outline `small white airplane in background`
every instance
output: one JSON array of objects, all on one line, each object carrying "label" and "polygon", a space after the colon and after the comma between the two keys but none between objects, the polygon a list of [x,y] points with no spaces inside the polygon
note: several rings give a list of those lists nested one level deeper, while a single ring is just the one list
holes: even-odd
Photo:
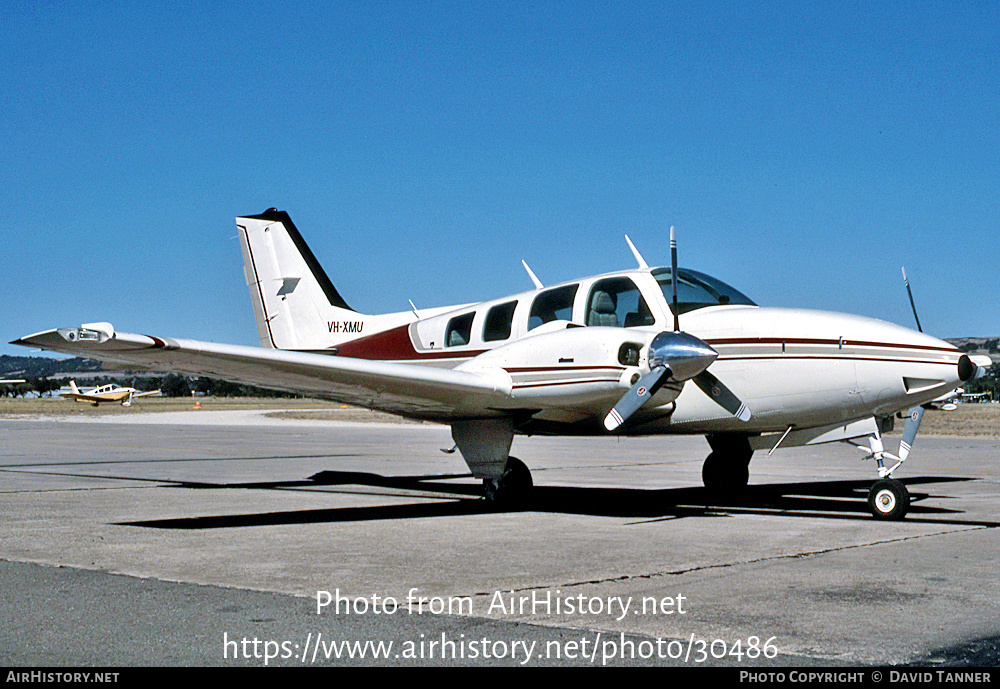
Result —
[{"label": "small white airplane in background", "polygon": [[[676,243],[671,231],[671,268],[651,268],[629,241],[639,267],[545,287],[528,268],[535,290],[482,303],[368,316],[348,307],[286,213],[271,208],[263,214],[236,218],[262,348],[120,333],[107,322],[50,330],[21,338],[15,343],[154,370],[216,377],[300,393],[450,425],[456,446],[491,502],[518,501],[533,485],[528,467],[509,454],[514,435],[644,435],[677,433],[706,435],[711,451],[702,470],[706,488],[728,494],[746,487],[753,451],[837,441],[860,441],[867,456],[876,461],[878,477],[867,500],[876,519],[901,519],[909,507],[908,489],[892,475],[908,456],[926,404],[981,374],[989,358],[971,358],[943,340],[896,325],[862,317],[818,311],[760,307],[731,286],[702,273],[677,267]],[[894,414],[909,410],[898,455],[885,450],[881,434],[892,428]]]},{"label": "small white airplane in background", "polygon": [[992,401],[992,396],[990,392],[974,393],[966,393],[960,390],[958,396],[959,400],[964,403],[979,403]]},{"label": "small white airplane in background", "polygon": [[116,384],[107,384],[82,391],[78,388],[75,382],[71,380],[69,384],[72,392],[60,393],[60,397],[71,399],[76,402],[89,403],[96,407],[102,402],[106,403],[113,402],[119,403],[123,406],[131,406],[133,399],[147,396],[160,395],[160,390],[141,392],[131,387],[123,387]]},{"label": "small white airplane in background", "polygon": [[957,407],[956,401],[960,399],[964,393],[964,388],[956,388],[956,389],[939,397],[922,406],[927,409],[935,409],[943,411],[955,411]]}]

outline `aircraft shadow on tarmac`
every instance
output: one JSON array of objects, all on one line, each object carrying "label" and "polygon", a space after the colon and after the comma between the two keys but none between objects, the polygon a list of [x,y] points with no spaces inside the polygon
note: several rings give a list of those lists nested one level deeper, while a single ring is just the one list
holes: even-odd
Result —
[{"label": "aircraft shadow on tarmac", "polygon": [[[507,512],[537,512],[634,518],[647,521],[697,517],[731,517],[748,514],[857,520],[871,520],[866,501],[870,485],[869,480],[804,482],[752,485],[736,498],[713,497],[702,487],[653,489],[590,487],[535,486],[528,501]],[[176,486],[194,489],[311,490],[327,487],[383,488],[384,492],[350,490],[359,494],[420,499],[413,503],[169,519],[124,522],[120,524],[169,529],[209,529],[291,524],[352,522],[486,514],[499,511],[481,498],[481,487],[474,483],[450,483],[450,479],[469,478],[469,474],[414,476],[384,476],[368,472],[322,471],[305,480],[227,484],[176,482]],[[917,491],[918,486],[977,480],[969,477],[916,477],[903,479],[911,494],[911,507],[906,521],[912,522],[999,527],[1000,523],[956,518],[962,511],[920,504],[925,499],[946,500],[947,496]]]}]

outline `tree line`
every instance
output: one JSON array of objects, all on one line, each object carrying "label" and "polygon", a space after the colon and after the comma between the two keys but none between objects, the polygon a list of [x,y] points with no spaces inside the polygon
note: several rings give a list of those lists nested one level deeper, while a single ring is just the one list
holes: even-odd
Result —
[{"label": "tree line", "polygon": [[973,394],[987,392],[991,393],[992,400],[1000,400],[1000,363],[995,363],[987,369],[985,375],[970,382],[964,386],[965,392]]},{"label": "tree line", "polygon": [[[169,374],[162,377],[123,377],[103,376],[73,379],[81,389],[113,383],[126,387],[133,387],[141,392],[159,389],[162,395],[168,397],[188,397],[192,394],[219,397],[302,397],[300,395],[206,377],[191,378],[176,374]],[[50,397],[61,388],[68,387],[71,379],[66,378],[26,378],[24,383],[0,384],[0,397],[24,397],[35,394],[41,397]]]}]

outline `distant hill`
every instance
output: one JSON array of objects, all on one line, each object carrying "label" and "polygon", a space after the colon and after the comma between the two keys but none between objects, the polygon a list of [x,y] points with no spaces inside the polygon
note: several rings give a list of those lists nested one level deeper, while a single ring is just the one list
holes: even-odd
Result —
[{"label": "distant hill", "polygon": [[964,352],[972,354],[984,354],[992,357],[995,363],[1000,362],[1000,338],[996,337],[989,337],[973,338],[969,337],[967,338],[951,338],[946,340]]},{"label": "distant hill", "polygon": [[30,378],[42,378],[69,373],[86,372],[102,372],[102,362],[93,360],[78,358],[60,359],[41,357],[0,355],[0,375],[7,377]]}]

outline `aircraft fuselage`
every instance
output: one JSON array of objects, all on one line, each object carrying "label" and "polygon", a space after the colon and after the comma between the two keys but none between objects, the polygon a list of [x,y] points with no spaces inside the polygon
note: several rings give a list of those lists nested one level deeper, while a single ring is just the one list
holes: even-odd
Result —
[{"label": "aircraft fuselage", "polygon": [[[405,322],[368,335],[363,332],[379,326],[386,317],[357,317],[363,334],[345,339],[343,330],[332,332],[326,351],[345,356],[477,371],[492,370],[511,390],[508,398],[495,403],[496,412],[523,407],[525,398],[545,397],[548,409],[520,427],[531,432],[588,433],[603,432],[595,422],[595,405],[605,414],[648,366],[648,346],[657,333],[672,329],[672,314],[655,269],[610,273],[476,304],[440,309],[424,317],[405,312],[389,316]],[[832,312],[730,304],[697,306],[680,315],[681,329],[707,342],[720,355],[711,369],[754,413],[747,423],[733,417],[695,386],[665,387],[621,432],[639,434],[674,432],[723,432],[766,433],[892,414],[938,397],[962,382],[959,366],[962,353],[951,344],[911,329],[874,319]],[[594,292],[613,284],[630,303],[599,315]],[[539,301],[552,301],[544,321]],[[627,319],[644,321],[640,326],[621,327]]]}]

